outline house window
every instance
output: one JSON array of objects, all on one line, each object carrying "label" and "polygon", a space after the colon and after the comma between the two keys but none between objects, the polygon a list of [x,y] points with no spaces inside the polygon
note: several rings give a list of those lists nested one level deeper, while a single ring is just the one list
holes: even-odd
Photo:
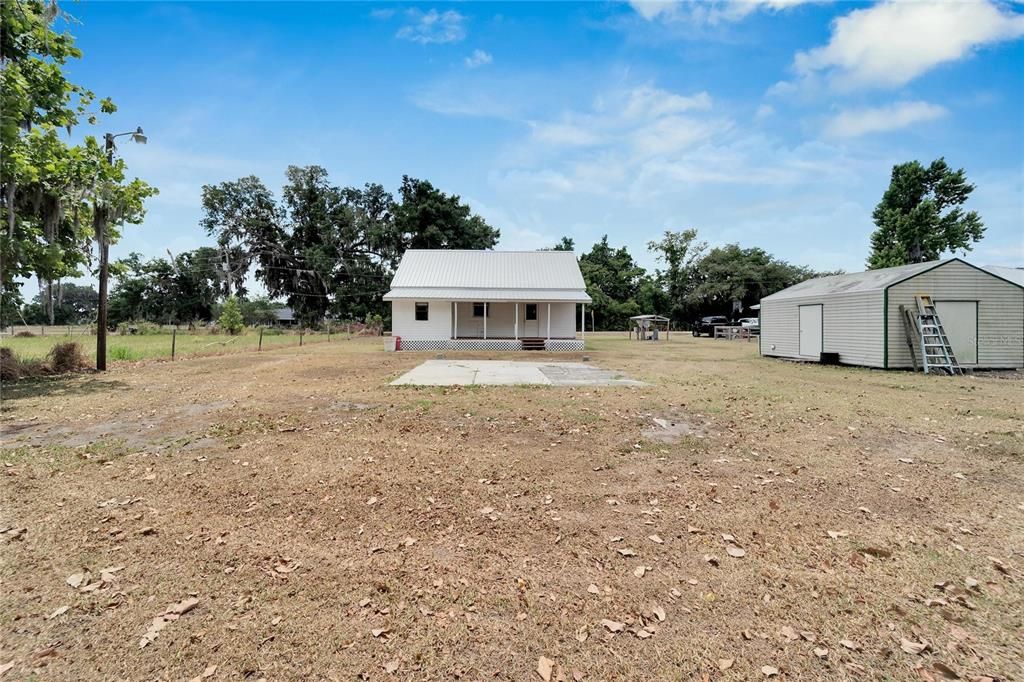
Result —
[{"label": "house window", "polygon": [[537,316],[538,306],[534,303],[527,303],[525,309],[525,320],[530,321],[535,321],[538,319]]},{"label": "house window", "polygon": [[473,318],[481,318],[485,316],[485,310],[488,318],[490,314],[489,306],[484,303],[473,303]]},{"label": "house window", "polygon": [[415,321],[428,321],[428,314],[429,304],[425,302],[416,302],[415,305]]}]

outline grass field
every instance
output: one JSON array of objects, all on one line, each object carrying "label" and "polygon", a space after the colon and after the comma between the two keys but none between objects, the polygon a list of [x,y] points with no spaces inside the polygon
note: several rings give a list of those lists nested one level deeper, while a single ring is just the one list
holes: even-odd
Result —
[{"label": "grass field", "polygon": [[[250,351],[255,351],[259,344],[259,332],[250,330],[237,336],[179,332],[176,339],[175,357],[186,357]],[[112,334],[108,336],[108,361],[133,361],[158,358],[171,358],[172,335],[168,333],[143,335],[123,335]],[[96,336],[82,335],[49,335],[44,336],[24,337],[3,336],[0,340],[0,347],[9,347],[20,359],[43,359],[54,344],[72,341],[80,345],[84,354],[95,359]],[[262,345],[263,349],[299,345],[298,333],[284,333],[264,334]],[[327,340],[327,333],[306,333],[302,344],[315,343]],[[342,340],[347,337],[343,334],[331,334],[331,340]]]},{"label": "grass field", "polygon": [[[108,373],[3,386],[0,504],[3,659],[10,679],[247,679],[752,680],[975,680],[1024,678],[1024,421],[1020,377],[942,377],[790,363],[758,358],[755,344],[674,336],[657,345],[588,334],[590,362],[649,383],[648,387],[391,387],[387,383],[433,354],[383,353],[378,338],[160,363],[120,364]],[[580,354],[518,354],[528,359],[580,360]],[[673,438],[653,426],[656,417],[677,425]],[[473,353],[466,358],[509,358],[507,354]]]}]

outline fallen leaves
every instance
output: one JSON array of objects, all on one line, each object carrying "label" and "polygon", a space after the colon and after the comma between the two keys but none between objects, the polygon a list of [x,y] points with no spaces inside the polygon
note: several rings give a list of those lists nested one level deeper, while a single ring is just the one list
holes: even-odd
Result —
[{"label": "fallen leaves", "polygon": [[839,644],[845,648],[854,651],[860,650],[860,645],[852,640],[847,639],[839,640]]},{"label": "fallen leaves", "polygon": [[616,633],[624,631],[625,627],[624,623],[619,622],[608,619],[602,619],[600,622],[601,625],[606,628],[609,632]]},{"label": "fallen leaves", "polygon": [[621,548],[616,550],[621,556],[626,557],[633,557],[637,556],[636,552],[631,549],[627,548]]},{"label": "fallen leaves", "polygon": [[662,607],[656,605],[651,608],[651,612],[659,622],[664,622],[666,619],[666,613]]},{"label": "fallen leaves", "polygon": [[719,559],[713,555],[704,555],[704,561],[711,565],[716,567],[720,565]]},{"label": "fallen leaves", "polygon": [[153,618],[146,632],[140,640],[139,645],[139,649],[144,648],[153,642],[161,631],[168,625],[194,609],[199,603],[198,598],[190,597],[167,607],[164,611]]},{"label": "fallen leaves", "polygon": [[728,670],[734,666],[735,659],[731,658],[725,658],[723,659],[718,659],[718,664],[719,670],[723,672]]},{"label": "fallen leaves", "polygon": [[201,674],[191,678],[189,682],[202,682],[202,680],[207,679],[211,677],[215,674],[218,667],[217,665],[208,665]]},{"label": "fallen leaves", "polygon": [[726,547],[726,551],[728,555],[734,558],[741,558],[746,555],[746,551],[739,547],[735,545],[730,545]]},{"label": "fallen leaves", "polygon": [[51,613],[46,617],[47,620],[51,620],[58,617],[63,614],[67,612],[70,608],[70,606],[65,605],[58,608]]},{"label": "fallen leaves", "polygon": [[912,655],[918,655],[929,649],[930,644],[926,641],[915,642],[901,637],[900,644],[901,649],[905,652]]},{"label": "fallen leaves", "polygon": [[844,530],[838,531],[828,530],[827,533],[828,537],[834,540],[840,538],[849,536],[850,534],[849,532]]},{"label": "fallen leaves", "polygon": [[779,669],[773,666],[764,665],[766,666],[762,666],[761,671],[764,676],[768,677],[779,676]]},{"label": "fallen leaves", "polygon": [[664,542],[662,538],[656,534],[651,534],[653,535],[648,536],[648,539],[657,544],[663,544]]},{"label": "fallen leaves", "polygon": [[822,647],[817,647],[812,650],[815,656],[821,659],[826,659],[829,654],[828,648]]},{"label": "fallen leaves", "polygon": [[550,682],[552,675],[554,664],[553,660],[543,656],[541,656],[538,661],[536,672],[546,682]]},{"label": "fallen leaves", "polygon": [[591,594],[598,595],[600,594],[600,588],[595,584],[591,583],[587,588],[587,592]]}]

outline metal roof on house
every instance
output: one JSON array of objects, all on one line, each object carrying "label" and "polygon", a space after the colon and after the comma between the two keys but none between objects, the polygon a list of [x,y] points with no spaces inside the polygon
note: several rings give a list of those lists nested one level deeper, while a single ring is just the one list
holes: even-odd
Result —
[{"label": "metal roof on house", "polygon": [[932,261],[889,268],[871,270],[864,272],[821,277],[804,281],[763,298],[762,301],[773,301],[882,290],[894,284],[926,271],[957,259],[951,259],[943,261]]},{"label": "metal roof on house", "polygon": [[438,250],[409,250],[404,254],[384,300],[433,298],[437,299],[487,301],[511,300],[591,302],[575,254],[567,251],[514,251]]}]

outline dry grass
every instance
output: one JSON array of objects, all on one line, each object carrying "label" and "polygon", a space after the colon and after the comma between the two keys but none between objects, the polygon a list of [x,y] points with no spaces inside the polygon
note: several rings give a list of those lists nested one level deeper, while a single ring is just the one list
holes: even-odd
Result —
[{"label": "dry grass", "polygon": [[[17,679],[188,679],[216,665],[210,679],[535,679],[540,657],[588,679],[758,679],[769,665],[789,679],[922,679],[943,664],[961,675],[1014,679],[1023,676],[1021,559],[1024,543],[1021,382],[986,378],[944,378],[792,364],[756,358],[756,345],[676,336],[657,347],[610,336],[593,340],[592,362],[652,383],[645,389],[484,387],[469,389],[391,388],[386,382],[430,355],[383,354],[378,339],[116,369],[107,375],[5,389],[3,472],[3,660]],[[671,444],[642,438],[654,415],[687,422],[695,433]],[[139,648],[155,617],[194,594],[199,603]],[[930,645],[921,655],[902,651],[901,638]],[[721,534],[731,534],[746,556],[732,558]],[[624,632],[610,634],[601,619],[623,623]],[[88,570],[78,590],[64,581]],[[723,673],[719,659],[735,659]]]}]

